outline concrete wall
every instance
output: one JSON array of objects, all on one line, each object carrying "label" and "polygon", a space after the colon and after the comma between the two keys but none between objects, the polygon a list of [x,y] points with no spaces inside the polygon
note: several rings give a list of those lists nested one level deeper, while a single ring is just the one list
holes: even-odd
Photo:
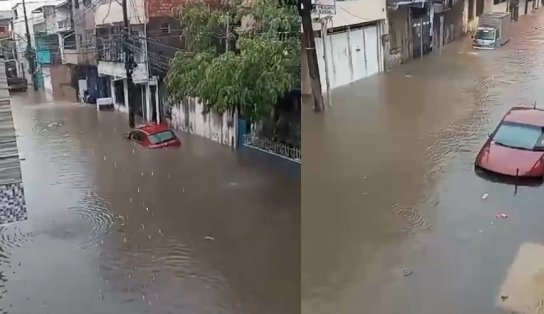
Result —
[{"label": "concrete wall", "polygon": [[77,102],[78,98],[77,96],[78,92],[75,86],[75,68],[68,65],[54,65],[50,67],[50,71],[52,78],[52,85],[53,95],[54,99],[68,101],[73,102]]},{"label": "concrete wall", "polygon": [[[98,73],[104,75],[112,76],[114,78],[126,78],[126,70],[123,63],[116,62],[98,61]],[[147,65],[144,63],[139,63],[136,68],[133,69],[133,78],[135,82],[144,81],[148,81],[147,69]]]},{"label": "concrete wall", "polygon": [[[349,25],[353,25],[381,20],[385,20],[387,17],[386,4],[386,0],[350,0],[346,1],[336,1],[336,13],[332,18],[332,25],[329,25],[329,28],[336,27],[340,27]],[[319,24],[314,24],[314,29],[319,30]]]},{"label": "concrete wall", "polygon": [[203,114],[204,106],[196,99],[191,99],[182,104],[175,105],[172,109],[170,122],[173,128],[201,136],[208,139],[230,146],[235,147],[237,139],[237,115],[232,116],[230,112],[226,112],[222,115],[211,112]]},{"label": "concrete wall", "polygon": [[475,31],[477,27],[478,22],[477,11],[477,4],[479,1],[483,1],[483,13],[489,13],[495,11],[494,7],[493,0],[473,0],[472,5],[473,3],[473,10],[474,18],[470,19],[468,15],[469,7],[471,0],[465,0],[463,18],[463,31],[466,33],[471,33]]},{"label": "concrete wall", "polygon": [[[503,2],[501,3],[493,6],[493,11],[496,12],[507,12],[507,3],[509,2]],[[519,0],[519,14],[520,16],[525,15],[525,10],[526,0]],[[533,1],[528,1],[528,13],[531,13],[531,11],[533,7]]]},{"label": "concrete wall", "polygon": [[[121,23],[123,20],[123,11],[120,2],[112,1],[107,4],[103,4],[97,7],[94,13],[94,20],[96,25],[103,25],[113,23]],[[143,0],[133,0],[134,5],[128,5],[128,13],[129,19],[131,24],[141,24],[146,21],[145,16],[145,5]]]}]

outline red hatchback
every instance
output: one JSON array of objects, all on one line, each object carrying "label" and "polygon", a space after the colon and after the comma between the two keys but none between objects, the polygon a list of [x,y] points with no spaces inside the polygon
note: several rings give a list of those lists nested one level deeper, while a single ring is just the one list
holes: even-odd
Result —
[{"label": "red hatchback", "polygon": [[167,147],[180,146],[181,142],[168,126],[164,124],[158,124],[152,123],[138,126],[127,134],[127,138],[133,141],[138,143],[143,146],[150,149]]},{"label": "red hatchback", "polygon": [[540,178],[544,177],[544,110],[534,108],[514,107],[506,114],[497,128],[489,137],[485,144],[477,156],[475,166],[479,168],[503,175],[525,177]]}]

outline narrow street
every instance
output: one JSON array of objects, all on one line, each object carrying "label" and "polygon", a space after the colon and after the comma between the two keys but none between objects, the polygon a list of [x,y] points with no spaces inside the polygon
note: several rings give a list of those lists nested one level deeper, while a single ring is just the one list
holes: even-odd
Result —
[{"label": "narrow street", "polygon": [[28,220],[0,227],[0,313],[16,314],[180,313],[299,313],[300,306],[300,169],[291,163],[248,152],[240,152],[196,136],[180,134],[183,145],[178,149],[148,150],[124,139],[128,126],[127,114],[97,110],[93,106],[45,101],[42,94],[31,92],[15,95],[11,98],[28,209]]},{"label": "narrow street", "polygon": [[[544,260],[538,249],[544,242],[544,200],[543,187],[520,187],[514,194],[514,186],[485,180],[474,173],[473,165],[477,152],[509,108],[521,104],[544,106],[544,10],[523,18],[513,25],[513,38],[508,44],[496,51],[474,51],[470,46],[470,37],[447,45],[441,55],[436,54],[341,88],[333,90],[333,106],[322,115],[307,111],[302,115],[304,160],[302,175],[302,313],[313,314],[394,313],[404,314],[514,313],[542,313],[544,301],[544,282],[541,271]],[[531,267],[513,268],[521,255],[539,265],[537,274]],[[495,217],[499,213],[506,213],[509,218],[500,220]]]}]

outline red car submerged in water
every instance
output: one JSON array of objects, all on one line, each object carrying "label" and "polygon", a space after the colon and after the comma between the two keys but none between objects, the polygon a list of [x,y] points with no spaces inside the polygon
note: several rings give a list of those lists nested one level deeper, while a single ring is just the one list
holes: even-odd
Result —
[{"label": "red car submerged in water", "polygon": [[168,126],[169,125],[163,124],[159,124],[151,123],[149,124],[141,125],[130,131],[127,135],[128,139],[138,143],[143,146],[150,149],[158,148],[171,147],[177,147],[181,145],[181,142]]},{"label": "red car submerged in water", "polygon": [[485,144],[477,156],[475,164],[476,168],[483,169],[497,174],[509,176],[533,178],[544,178],[544,110],[535,108],[518,107],[514,107],[506,114],[499,125],[489,137]]}]

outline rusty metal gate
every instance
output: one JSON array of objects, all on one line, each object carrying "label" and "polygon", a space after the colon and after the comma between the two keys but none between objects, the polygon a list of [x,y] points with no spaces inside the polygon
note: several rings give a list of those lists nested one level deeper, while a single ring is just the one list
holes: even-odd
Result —
[{"label": "rusty metal gate", "polygon": [[413,56],[415,58],[421,57],[421,56],[430,52],[431,50],[431,24],[430,17],[426,16],[426,17],[415,19],[412,20]]}]

